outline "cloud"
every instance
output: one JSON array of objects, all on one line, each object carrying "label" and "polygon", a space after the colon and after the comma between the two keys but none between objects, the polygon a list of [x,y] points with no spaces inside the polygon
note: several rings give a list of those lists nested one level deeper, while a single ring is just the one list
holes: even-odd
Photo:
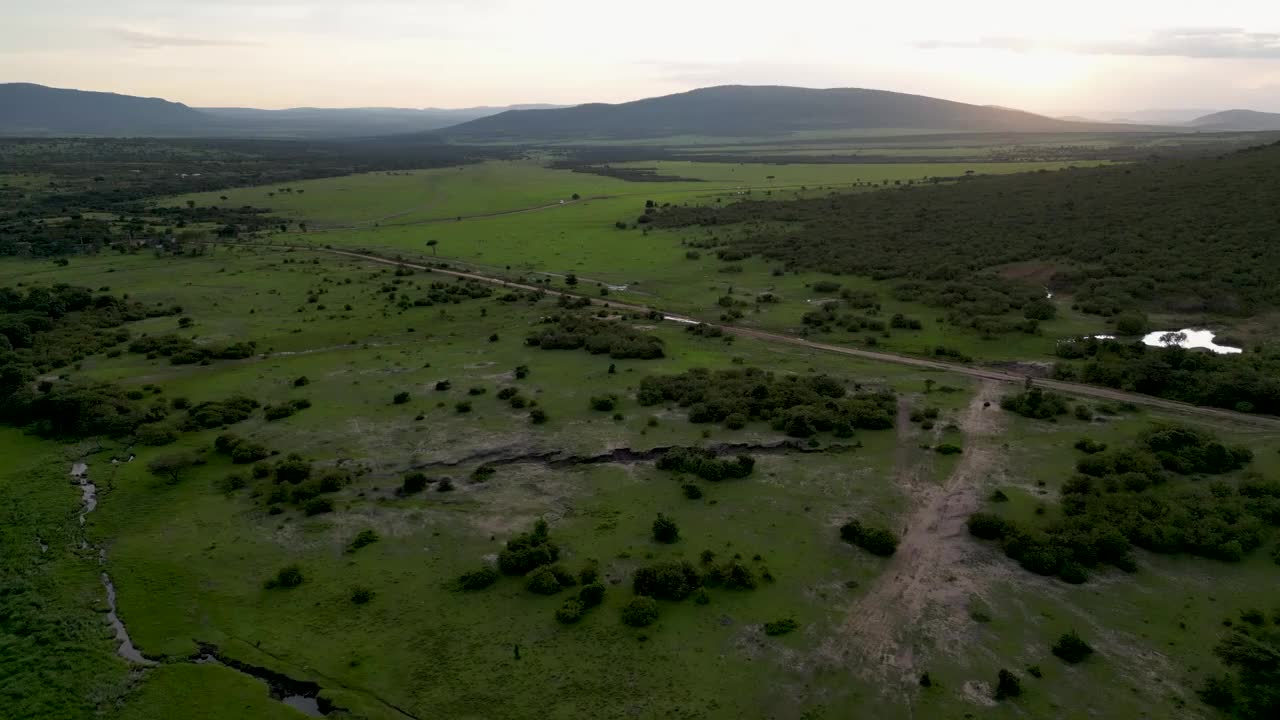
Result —
[{"label": "cloud", "polygon": [[1179,28],[1159,31],[1138,39],[1094,42],[1071,42],[1039,41],[1027,38],[1000,36],[958,41],[934,40],[918,43],[916,47],[924,49],[995,49],[1025,52],[1041,49],[1054,50],[1087,55],[1174,57],[1213,59],[1280,59],[1280,33],[1250,32],[1240,28]]},{"label": "cloud", "polygon": [[113,28],[108,31],[115,38],[122,41],[130,47],[141,49],[153,49],[187,47],[250,46],[254,43],[225,39],[166,35],[134,30],[123,28]]}]

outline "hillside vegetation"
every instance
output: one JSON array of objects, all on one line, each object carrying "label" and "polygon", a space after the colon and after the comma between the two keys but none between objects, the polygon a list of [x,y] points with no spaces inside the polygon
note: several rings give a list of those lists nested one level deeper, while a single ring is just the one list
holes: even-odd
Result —
[{"label": "hillside vegetation", "polygon": [[907,185],[900,190],[773,202],[745,201],[721,207],[670,207],[653,214],[651,224],[660,227],[749,225],[717,231],[723,242],[795,268],[926,283],[906,291],[929,294],[950,283],[993,285],[1004,265],[1036,262],[1042,282],[1055,294],[1069,294],[1082,311],[1111,317],[1132,308],[1245,316],[1280,305],[1280,247],[1273,241],[1280,233],[1280,143],[1220,157],[1017,175],[966,178],[955,184]]},{"label": "hillside vegetation", "polygon": [[813,130],[886,128],[994,132],[1083,132],[1103,130],[1124,130],[1126,126],[1069,122],[1004,108],[980,106],[922,96],[860,88],[814,89],[779,86],[721,86],[618,104],[588,104],[566,109],[511,111],[469,122],[441,131],[446,136],[465,139],[536,138],[645,138],[684,135],[749,136]]}]

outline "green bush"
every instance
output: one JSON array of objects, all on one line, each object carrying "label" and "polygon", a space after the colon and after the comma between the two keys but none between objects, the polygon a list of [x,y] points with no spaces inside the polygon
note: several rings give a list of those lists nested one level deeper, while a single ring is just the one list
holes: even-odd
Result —
[{"label": "green bush", "polygon": [[658,563],[636,569],[633,578],[633,591],[638,595],[677,601],[687,597],[702,584],[702,577],[695,568],[686,561]]},{"label": "green bush", "polygon": [[296,485],[308,479],[312,471],[310,463],[306,462],[300,455],[290,454],[285,460],[277,463],[274,469],[276,482],[286,482]]},{"label": "green bush", "polygon": [[799,628],[799,623],[790,617],[778,620],[767,622],[764,626],[765,635],[776,636],[789,633]]},{"label": "green bush", "polygon": [[1053,654],[1068,663],[1075,664],[1087,659],[1094,651],[1073,629],[1071,632],[1064,634],[1052,645],[1051,650]]},{"label": "green bush", "polygon": [[525,587],[530,592],[547,595],[555,594],[565,587],[562,581],[562,575],[551,566],[545,566],[532,572],[527,576]]},{"label": "green bush", "polygon": [[579,592],[579,600],[585,608],[590,608],[602,604],[606,588],[602,583],[594,582],[584,586]]},{"label": "green bush", "polygon": [[682,490],[685,497],[692,500],[701,499],[703,496],[703,492],[697,485],[691,484],[682,484]]},{"label": "green bush", "polygon": [[535,408],[530,411],[530,420],[532,424],[538,425],[546,423],[549,418],[546,412],[540,408]]},{"label": "green bush", "polygon": [[366,587],[361,586],[357,586],[352,588],[350,599],[353,604],[361,605],[366,604],[374,598],[376,593],[372,590]]},{"label": "green bush", "polygon": [[840,535],[843,540],[876,555],[884,557],[892,556],[896,551],[899,540],[892,532],[884,528],[864,526],[861,522],[856,519],[852,519],[840,528]]},{"label": "green bush", "polygon": [[136,439],[139,444],[150,446],[162,446],[175,443],[179,436],[177,431],[167,426],[154,423],[139,425],[135,433]]},{"label": "green bush", "polygon": [[334,508],[333,502],[330,499],[317,497],[306,501],[303,507],[303,511],[306,516],[312,516],[332,512]]},{"label": "green bush", "polygon": [[290,564],[280,569],[275,576],[267,580],[263,585],[268,589],[287,589],[294,588],[302,584],[305,579],[300,567],[295,564]]},{"label": "green bush", "polygon": [[1003,409],[1033,419],[1049,419],[1068,413],[1068,405],[1066,399],[1060,395],[1034,387],[1026,391],[1006,396],[1002,399],[1000,404]]},{"label": "green bush", "polygon": [[623,623],[632,627],[646,627],[652,624],[658,617],[658,606],[654,599],[642,596],[631,599],[621,610],[621,618]]},{"label": "green bush", "polygon": [[405,475],[402,480],[401,493],[406,495],[413,494],[423,491],[428,483],[428,478],[423,472],[414,472]]},{"label": "green bush", "polygon": [[523,575],[536,568],[554,563],[559,558],[559,548],[549,539],[549,528],[546,521],[539,519],[532,532],[519,535],[507,542],[505,547],[499,554],[498,562],[499,568],[505,575]]},{"label": "green bush", "polygon": [[998,674],[998,679],[995,694],[995,699],[1000,700],[1021,695],[1021,686],[1020,681],[1016,675],[1006,669],[1001,669]]},{"label": "green bush", "polygon": [[751,569],[736,560],[721,565],[711,567],[703,577],[703,583],[709,587],[718,587],[731,590],[754,590],[758,584],[755,574]]},{"label": "green bush", "polygon": [[348,545],[348,549],[353,552],[373,543],[379,540],[378,534],[373,529],[367,529],[359,532]]},{"label": "green bush", "polygon": [[398,405],[407,404],[411,398],[410,393],[406,391],[402,391],[393,396],[393,404]]},{"label": "green bush", "polygon": [[582,602],[576,599],[568,599],[564,603],[555,613],[556,619],[563,624],[572,624],[578,622],[585,612],[586,608]]},{"label": "green bush", "polygon": [[675,521],[659,513],[652,525],[652,531],[653,537],[656,541],[669,544],[677,541],[679,537],[679,529]]},{"label": "green bush", "polygon": [[493,568],[486,565],[477,570],[464,573],[458,578],[458,587],[464,591],[476,591],[488,588],[497,582],[499,575]]},{"label": "green bush", "polygon": [[964,450],[960,447],[953,444],[940,444],[935,449],[936,452],[942,455],[950,455],[961,454]]},{"label": "green bush", "polygon": [[593,396],[589,402],[591,409],[603,412],[609,412],[614,410],[618,402],[617,396],[611,395],[605,396]]}]

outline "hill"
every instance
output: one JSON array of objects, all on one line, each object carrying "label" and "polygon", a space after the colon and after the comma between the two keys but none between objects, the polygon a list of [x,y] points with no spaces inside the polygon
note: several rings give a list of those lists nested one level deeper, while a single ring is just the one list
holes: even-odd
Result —
[{"label": "hill", "polygon": [[197,132],[209,124],[210,118],[186,105],[155,98],[146,98],[110,93],[53,88],[27,83],[0,84],[0,135],[155,135],[170,136]]},{"label": "hill", "polygon": [[1218,131],[1275,131],[1280,130],[1280,113],[1271,113],[1240,109],[1235,109],[1206,115],[1191,121],[1189,125],[1198,129]]},{"label": "hill", "polygon": [[550,108],[558,106],[532,105],[454,109],[356,108],[297,108],[277,110],[246,108],[195,108],[165,100],[108,93],[55,88],[26,83],[0,84],[0,136],[56,136],[63,135],[110,136],[290,138],[346,138],[418,133],[443,128],[515,108]]},{"label": "hill", "polygon": [[895,129],[984,132],[1081,132],[1126,130],[1129,126],[1070,122],[1005,108],[973,105],[917,95],[857,88],[818,89],[778,86],[721,86],[619,104],[588,104],[566,109],[511,111],[468,122],[442,132],[451,138],[476,140],[598,138],[627,139],[687,135],[736,136],[773,135],[793,132],[856,129]]}]

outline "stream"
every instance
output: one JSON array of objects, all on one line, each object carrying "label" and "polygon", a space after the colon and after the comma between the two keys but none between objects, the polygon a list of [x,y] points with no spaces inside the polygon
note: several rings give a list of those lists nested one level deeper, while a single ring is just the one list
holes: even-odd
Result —
[{"label": "stream", "polygon": [[[188,661],[201,664],[215,663],[265,683],[271,697],[308,716],[323,717],[337,708],[319,696],[322,687],[315,682],[295,680],[281,673],[253,666],[219,655],[217,648],[211,645],[201,645],[199,654]],[[125,626],[117,613],[116,589],[108,573],[104,570],[100,575],[105,590],[108,609],[107,619],[113,629],[119,655],[134,665],[152,667],[159,665],[157,661],[146,658],[134,645]],[[85,462],[76,462],[72,466],[70,474],[80,487],[83,507],[79,517],[79,525],[83,528],[88,514],[96,510],[98,500],[97,485],[89,480],[89,468]],[[99,547],[99,565],[106,565],[106,550]],[[86,550],[90,547],[86,536],[82,535],[79,547]],[[48,548],[43,541],[38,539],[43,550]]]}]

